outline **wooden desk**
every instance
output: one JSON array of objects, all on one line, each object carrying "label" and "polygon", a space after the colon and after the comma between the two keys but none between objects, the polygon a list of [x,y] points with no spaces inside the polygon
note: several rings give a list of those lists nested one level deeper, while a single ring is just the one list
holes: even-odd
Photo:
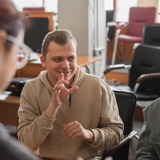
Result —
[{"label": "wooden desk", "polygon": [[[16,77],[23,77],[34,78],[38,76],[42,70],[46,70],[44,69],[46,68],[42,67],[40,60],[36,60],[38,61],[29,61],[25,67],[17,71]],[[101,57],[89,57],[81,56],[77,56],[77,64],[81,66],[85,66],[91,63],[93,63],[99,60],[101,60]]]},{"label": "wooden desk", "polygon": [[[20,103],[20,97],[16,96],[10,95],[12,93],[8,92],[4,92],[3,94],[0,94],[0,122],[4,124],[9,125],[18,126],[18,117],[17,113]],[[21,72],[16,74],[21,74],[20,78],[21,77],[28,75],[31,77],[34,75],[31,73],[38,74],[42,69],[44,70],[45,68],[42,68],[41,65],[40,61],[31,61],[33,62],[28,62],[28,64],[22,69],[18,71]],[[77,64],[81,66],[85,66],[89,64],[97,61],[102,59],[99,57],[88,57],[78,56],[77,59]]]},{"label": "wooden desk", "polygon": [[16,96],[10,96],[9,92],[7,93],[5,94],[7,95],[1,94],[0,95],[0,122],[6,124],[16,126],[18,126],[18,117],[17,112],[19,107],[20,101],[20,97]]}]

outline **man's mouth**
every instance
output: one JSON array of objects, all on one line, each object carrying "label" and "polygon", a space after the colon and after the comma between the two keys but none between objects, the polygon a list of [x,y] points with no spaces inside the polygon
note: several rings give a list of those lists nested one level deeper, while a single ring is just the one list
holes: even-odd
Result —
[{"label": "man's mouth", "polygon": [[58,73],[69,74],[69,72],[68,72],[60,72]]}]

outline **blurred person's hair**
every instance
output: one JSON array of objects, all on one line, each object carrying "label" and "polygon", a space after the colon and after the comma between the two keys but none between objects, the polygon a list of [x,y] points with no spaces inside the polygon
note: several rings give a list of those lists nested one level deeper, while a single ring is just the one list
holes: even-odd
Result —
[{"label": "blurred person's hair", "polygon": [[70,43],[70,42],[72,39],[74,43],[77,48],[77,44],[76,40],[70,31],[66,29],[57,29],[59,30],[49,32],[44,38],[43,43],[42,41],[42,46],[41,51],[45,59],[46,57],[46,55],[48,51],[48,48],[51,41],[52,43],[52,41],[59,45],[64,45]]},{"label": "blurred person's hair", "polygon": [[[9,0],[0,0],[0,31],[1,29],[3,30],[9,35],[11,35],[15,37],[16,37],[21,29],[25,29],[26,25],[27,25],[27,21],[21,13],[17,11],[13,3]],[[10,50],[12,45],[11,46],[11,42],[7,41],[6,40],[5,48],[8,52]]]}]

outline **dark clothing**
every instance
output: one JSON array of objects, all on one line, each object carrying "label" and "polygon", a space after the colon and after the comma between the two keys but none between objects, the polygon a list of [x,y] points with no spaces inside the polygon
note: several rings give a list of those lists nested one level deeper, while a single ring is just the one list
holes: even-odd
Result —
[{"label": "dark clothing", "polygon": [[160,158],[160,98],[159,98],[153,102],[143,110],[144,118],[144,123],[137,147],[136,152],[136,160],[159,160]]},{"label": "dark clothing", "polygon": [[38,157],[37,157],[26,148],[20,144],[19,144],[17,140],[13,138],[8,134],[6,129],[4,128],[2,124],[0,124],[0,160],[38,160]]}]

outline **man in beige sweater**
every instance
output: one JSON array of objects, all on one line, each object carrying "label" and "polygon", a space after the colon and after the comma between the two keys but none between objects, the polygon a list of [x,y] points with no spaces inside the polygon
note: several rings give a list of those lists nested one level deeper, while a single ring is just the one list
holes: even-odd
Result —
[{"label": "man in beige sweater", "polygon": [[103,150],[118,144],[123,138],[123,123],[120,118],[115,97],[114,94],[105,82],[97,76],[85,73],[85,69],[77,65],[76,61],[77,57],[76,52],[76,41],[70,31],[66,30],[57,30],[47,34],[43,41],[42,48],[42,55],[40,58],[43,67],[46,67],[46,71],[42,71],[38,77],[25,84],[21,95],[20,106],[18,113],[19,121],[18,136],[19,140],[31,149],[38,155],[41,157],[50,158],[56,160],[73,160],[80,156],[85,159],[98,159]]}]

